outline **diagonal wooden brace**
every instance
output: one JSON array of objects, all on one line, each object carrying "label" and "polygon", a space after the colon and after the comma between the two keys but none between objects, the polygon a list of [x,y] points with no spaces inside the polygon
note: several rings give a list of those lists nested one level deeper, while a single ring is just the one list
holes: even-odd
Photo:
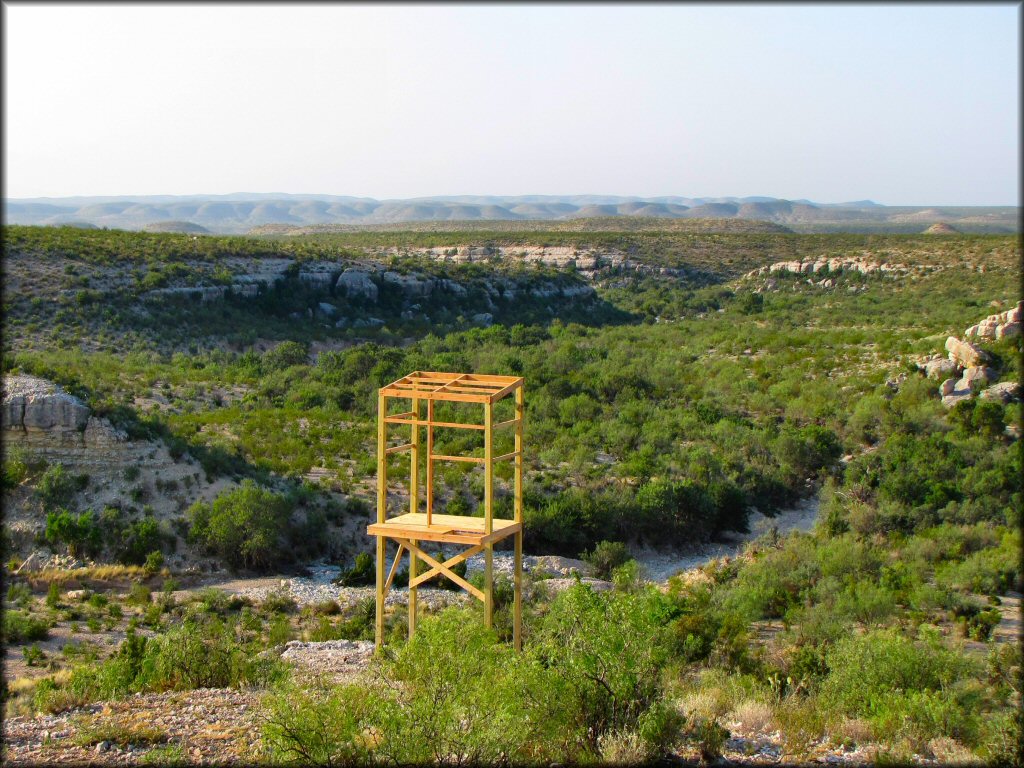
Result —
[{"label": "diagonal wooden brace", "polygon": [[393,582],[400,561],[404,552],[405,546],[402,542],[399,542],[399,547],[392,565],[389,572],[383,591],[384,596],[387,595]]},{"label": "diagonal wooden brace", "polygon": [[484,601],[485,597],[483,592],[452,571],[451,567],[463,561],[484,549],[484,545],[478,545],[456,555],[442,563],[438,561],[408,540],[395,538],[395,541],[409,550],[411,558],[417,556],[431,566],[431,570],[419,575],[414,579],[410,580],[410,587],[414,587],[440,573],[447,577],[478,599]]}]

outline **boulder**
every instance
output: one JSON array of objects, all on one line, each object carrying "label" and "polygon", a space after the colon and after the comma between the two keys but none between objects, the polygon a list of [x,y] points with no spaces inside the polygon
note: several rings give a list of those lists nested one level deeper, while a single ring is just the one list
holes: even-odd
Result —
[{"label": "boulder", "polygon": [[990,387],[980,392],[979,398],[987,400],[995,400],[1004,403],[1015,401],[1021,399],[1021,386],[1016,382],[1003,382]]},{"label": "boulder", "polygon": [[337,314],[337,308],[335,305],[325,302],[320,302],[318,305],[319,311],[326,316],[331,317]]},{"label": "boulder", "polygon": [[942,382],[939,388],[940,395],[944,397],[952,394],[956,388],[957,379],[949,378]]},{"label": "boulder", "polygon": [[956,386],[956,390],[961,390],[972,391],[975,386],[984,386],[995,381],[998,377],[994,370],[988,367],[982,366],[973,366],[964,369],[962,376]]},{"label": "boulder", "polygon": [[351,298],[363,298],[376,303],[380,291],[376,284],[371,278],[368,272],[354,268],[348,268],[337,278],[336,289],[343,290],[345,295]]},{"label": "boulder", "polygon": [[963,400],[969,399],[972,395],[970,391],[965,392],[960,390],[952,393],[946,396],[943,396],[941,401],[943,405],[948,408]]},{"label": "boulder", "polygon": [[995,333],[995,338],[1000,339],[1008,337],[1021,335],[1021,322],[1017,321],[1004,324],[997,327]]},{"label": "boulder", "polygon": [[411,275],[403,275],[396,272],[388,271],[383,273],[382,278],[385,283],[395,287],[402,291],[407,297],[426,298],[430,296],[435,286],[436,281],[432,279],[420,279]]},{"label": "boulder", "polygon": [[989,360],[989,356],[986,352],[976,345],[969,342],[959,340],[955,337],[949,336],[945,344],[945,348],[949,354],[949,359],[959,364],[964,367],[972,367],[981,365]]},{"label": "boulder", "polygon": [[473,315],[472,322],[480,325],[489,326],[493,324],[493,315],[490,313],[478,313]]},{"label": "boulder", "polygon": [[956,375],[959,369],[956,363],[946,358],[936,358],[927,362],[924,367],[925,371],[927,377],[941,379]]}]

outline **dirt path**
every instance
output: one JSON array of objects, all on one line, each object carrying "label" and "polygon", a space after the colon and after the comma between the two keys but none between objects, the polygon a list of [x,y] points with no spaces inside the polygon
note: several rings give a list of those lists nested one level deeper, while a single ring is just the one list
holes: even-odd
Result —
[{"label": "dirt path", "polygon": [[795,506],[781,511],[775,517],[767,517],[758,511],[750,516],[750,529],[748,533],[729,533],[721,541],[702,544],[687,552],[667,552],[650,549],[636,550],[632,554],[645,570],[648,579],[661,584],[678,572],[699,568],[715,559],[740,553],[746,544],[775,528],[781,536],[794,530],[811,531],[818,515],[819,498],[815,496],[804,500]]}]

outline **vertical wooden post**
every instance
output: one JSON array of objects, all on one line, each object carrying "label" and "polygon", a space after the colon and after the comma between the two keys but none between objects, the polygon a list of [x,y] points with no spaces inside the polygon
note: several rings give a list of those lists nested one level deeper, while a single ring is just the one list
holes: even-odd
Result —
[{"label": "vertical wooden post", "polygon": [[516,522],[522,523],[523,481],[524,458],[523,453],[524,431],[524,392],[521,385],[515,392],[515,436],[514,449],[516,453],[514,461],[514,518]]},{"label": "vertical wooden post", "polygon": [[[412,427],[410,458],[410,513],[417,513],[419,509],[419,444],[420,430],[418,425],[414,423]],[[410,584],[408,594],[408,638],[412,638],[415,632],[417,612],[417,588],[411,584],[417,574],[418,559],[414,551],[410,550],[409,555],[409,572]],[[414,398],[412,402],[413,422],[418,421],[420,417],[419,399]],[[411,540],[414,545],[418,544],[418,540]]]},{"label": "vertical wooden post", "polygon": [[434,402],[432,399],[427,402],[427,446],[426,469],[426,503],[427,525],[432,525],[432,515],[434,492],[434,435],[433,431],[434,411]]},{"label": "vertical wooden post", "polygon": [[[418,425],[414,423],[411,427],[410,474],[410,513],[417,513],[419,509],[419,445],[420,430]],[[419,399],[412,399],[413,422],[418,421],[420,412]]]},{"label": "vertical wooden post", "polygon": [[522,576],[523,554],[523,533],[520,529],[514,535],[514,570],[513,574],[514,582],[513,623],[513,648],[519,652],[522,648],[521,626],[522,622]]},{"label": "vertical wooden post", "polygon": [[[378,446],[377,487],[377,523],[384,524],[386,517],[387,461],[386,447],[387,437],[386,412],[387,406],[385,394],[378,394]],[[375,646],[379,651],[383,642],[384,620],[384,600],[386,541],[384,536],[378,534],[376,549],[376,603],[375,626]]]},{"label": "vertical wooden post", "polygon": [[[410,583],[408,599],[408,636],[411,640],[416,630],[417,606],[417,587],[411,585],[418,572],[418,558],[414,550],[410,550],[409,555],[410,560],[409,565],[409,575]],[[418,545],[419,541],[414,539],[410,541],[414,546]]]},{"label": "vertical wooden post", "polygon": [[[523,484],[523,467],[524,463],[523,448],[524,393],[522,385],[515,391],[515,438],[514,449],[516,453],[514,460],[514,518],[517,523],[522,523]],[[523,549],[523,531],[519,530],[515,535],[513,627],[513,647],[519,652],[522,647],[522,571]]]},{"label": "vertical wooden post", "polygon": [[[489,402],[485,404],[484,435],[484,468],[485,476],[484,480],[485,534],[489,536],[493,531],[493,403]],[[494,601],[493,592],[493,542],[488,541],[485,547],[485,585],[484,618],[486,627],[490,628],[493,624]]]}]

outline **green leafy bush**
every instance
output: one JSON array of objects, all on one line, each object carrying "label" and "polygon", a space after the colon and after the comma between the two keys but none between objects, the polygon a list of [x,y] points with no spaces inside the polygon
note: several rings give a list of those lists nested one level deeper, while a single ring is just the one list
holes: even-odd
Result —
[{"label": "green leafy bush", "polygon": [[11,610],[5,610],[3,617],[3,629],[2,638],[5,643],[19,643],[46,639],[49,635],[49,624],[43,620],[23,611]]},{"label": "green leafy bush", "polygon": [[585,554],[584,559],[594,568],[594,574],[597,578],[606,580],[610,579],[613,571],[631,559],[627,548],[620,542],[600,541],[592,551]]},{"label": "green leafy bush", "polygon": [[75,494],[81,487],[79,480],[68,473],[62,463],[57,463],[48,467],[40,478],[36,489],[36,493],[46,509],[53,509],[59,507],[64,507],[70,504]]},{"label": "green leafy bush", "polygon": [[259,486],[251,480],[245,480],[238,488],[222,493],[210,505],[198,501],[188,510],[192,527],[190,535],[208,551],[222,558],[233,567],[264,568],[283,558],[282,543],[293,507],[286,497]]},{"label": "green leafy bush", "polygon": [[583,585],[576,585],[562,593],[552,604],[537,633],[535,651],[546,667],[553,671],[565,687],[564,705],[572,717],[576,737],[595,750],[600,736],[607,732],[635,728],[642,715],[658,703],[661,693],[661,669],[669,658],[668,623],[674,611],[670,600],[653,588],[630,592],[595,592]]},{"label": "green leafy bush", "polygon": [[66,545],[71,556],[96,555],[102,548],[102,530],[94,519],[92,511],[87,510],[77,515],[64,509],[47,514],[44,536],[47,542],[53,545]]}]

